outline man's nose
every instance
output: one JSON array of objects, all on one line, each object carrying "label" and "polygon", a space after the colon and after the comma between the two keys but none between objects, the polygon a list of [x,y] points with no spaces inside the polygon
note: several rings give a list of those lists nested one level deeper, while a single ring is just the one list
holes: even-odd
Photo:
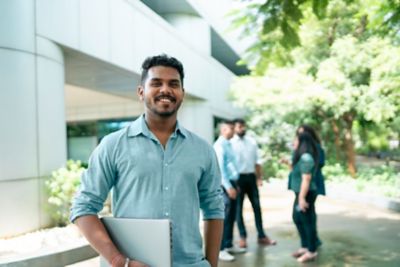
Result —
[{"label": "man's nose", "polygon": [[160,91],[163,92],[171,92],[171,87],[166,83],[165,83],[161,86]]}]

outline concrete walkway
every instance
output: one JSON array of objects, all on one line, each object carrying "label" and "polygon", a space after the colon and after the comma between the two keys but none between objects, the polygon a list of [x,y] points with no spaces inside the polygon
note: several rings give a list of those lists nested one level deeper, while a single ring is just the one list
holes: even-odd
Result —
[{"label": "concrete walkway", "polygon": [[[394,266],[400,266],[400,214],[378,209],[364,205],[337,200],[332,197],[319,197],[317,201],[318,227],[319,234],[323,244],[319,251],[319,259],[315,262],[302,265],[307,266],[324,266],[328,267],[345,266]],[[291,209],[294,196],[292,192],[286,191],[286,183],[282,182],[265,184],[261,189],[264,225],[269,236],[274,239],[278,240],[278,246],[263,248],[256,245],[256,235],[250,206],[247,202],[246,217],[248,229],[254,230],[249,243],[249,252],[237,256],[237,260],[232,263],[221,263],[220,267],[235,267],[244,266],[248,267],[275,266],[302,266],[289,255],[299,247],[299,238],[291,219]]]},{"label": "concrete walkway", "polygon": [[[291,218],[291,209],[293,198],[293,193],[286,190],[286,182],[265,183],[260,189],[263,212],[264,226],[269,236],[279,242],[277,246],[264,248],[257,245],[253,214],[249,202],[245,201],[245,219],[249,234],[249,248],[247,253],[236,256],[236,261],[229,263],[221,262],[219,267],[260,267],[264,266],[273,267],[306,266],[340,267],[357,266],[400,267],[400,214],[346,201],[333,199],[333,196],[327,197],[319,197],[317,201],[317,207],[319,234],[323,244],[319,251],[319,257],[317,261],[306,264],[299,264],[289,255],[299,247],[299,239]],[[71,265],[71,267],[98,267],[98,257],[89,261]],[[234,236],[238,235],[237,228]]]}]

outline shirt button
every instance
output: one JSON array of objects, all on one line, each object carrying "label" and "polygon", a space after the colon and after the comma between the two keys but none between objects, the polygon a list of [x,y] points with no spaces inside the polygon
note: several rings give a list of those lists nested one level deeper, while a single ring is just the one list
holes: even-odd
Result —
[{"label": "shirt button", "polygon": [[165,166],[168,166],[168,163],[165,163]]},{"label": "shirt button", "polygon": [[165,187],[165,190],[168,190],[168,187]]},{"label": "shirt button", "polygon": [[167,216],[169,216],[169,213],[167,212],[164,214]]}]

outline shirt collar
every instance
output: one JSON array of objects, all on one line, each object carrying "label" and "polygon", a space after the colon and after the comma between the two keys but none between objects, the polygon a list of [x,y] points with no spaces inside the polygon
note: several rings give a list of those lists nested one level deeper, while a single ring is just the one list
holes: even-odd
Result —
[{"label": "shirt collar", "polygon": [[[141,116],[130,124],[128,131],[128,136],[130,137],[134,137],[139,135],[142,134],[145,136],[149,137],[152,135],[146,123],[144,116],[144,114],[141,115]],[[185,139],[188,135],[188,134],[187,130],[180,125],[178,121],[177,121],[174,133],[172,135],[173,137],[179,134],[183,136]]]},{"label": "shirt collar", "polygon": [[220,135],[218,138],[219,142],[225,143],[229,143],[229,140],[224,137],[225,136]]}]

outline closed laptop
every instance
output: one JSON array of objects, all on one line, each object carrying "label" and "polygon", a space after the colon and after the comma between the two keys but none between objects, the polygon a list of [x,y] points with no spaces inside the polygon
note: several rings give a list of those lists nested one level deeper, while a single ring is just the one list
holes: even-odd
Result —
[{"label": "closed laptop", "polygon": [[[144,263],[152,267],[172,267],[172,244],[171,225],[169,220],[163,219],[141,219],[125,218],[103,217],[101,220],[114,243],[121,252],[122,253],[131,259],[135,259]],[[101,257],[100,267],[106,267],[110,266],[105,259]]]}]

